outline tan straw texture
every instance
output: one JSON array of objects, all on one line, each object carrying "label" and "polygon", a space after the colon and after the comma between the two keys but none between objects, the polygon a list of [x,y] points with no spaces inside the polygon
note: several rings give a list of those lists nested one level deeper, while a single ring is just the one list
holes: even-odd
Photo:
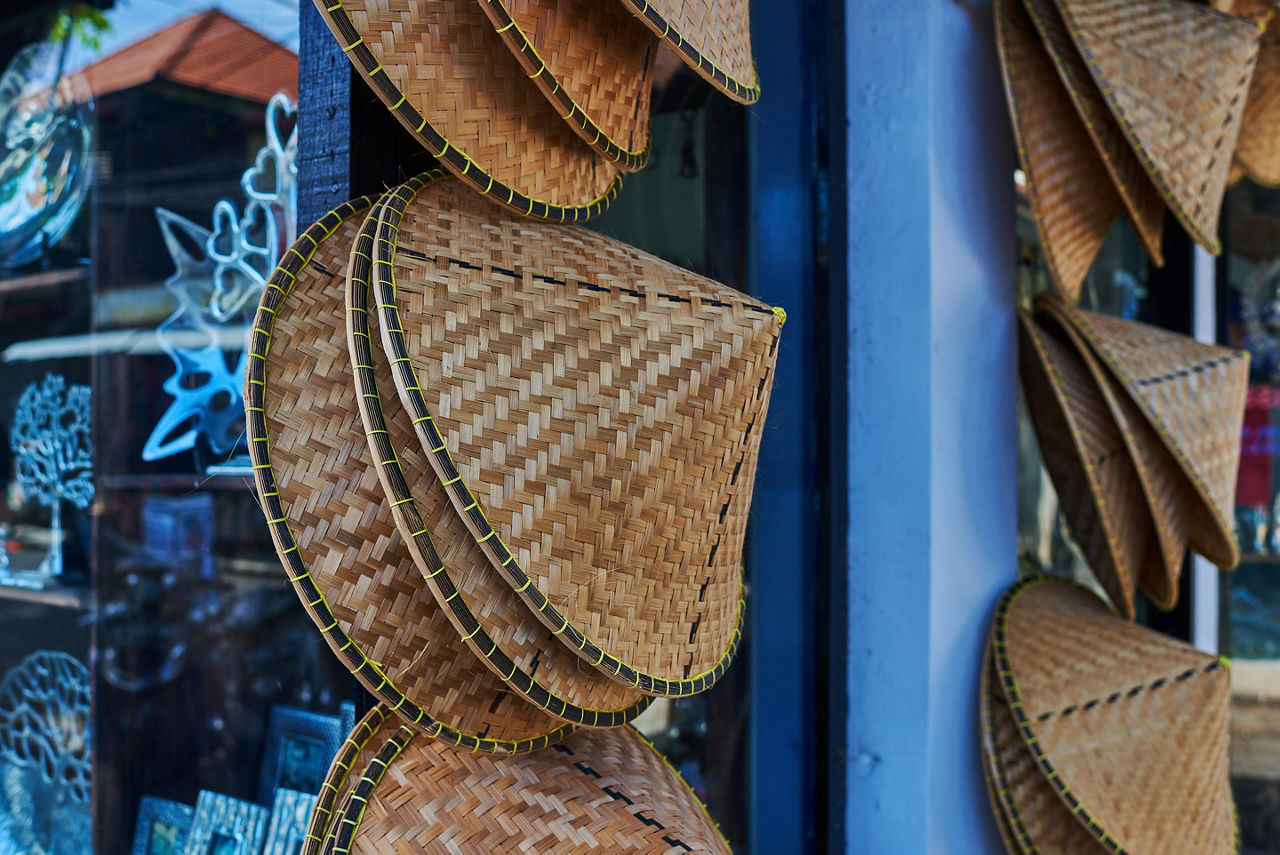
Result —
[{"label": "tan straw texture", "polygon": [[[391,363],[372,347],[368,287],[374,237],[379,224],[372,213],[360,230],[350,254],[345,312],[350,361],[355,370],[354,398],[373,459],[400,534],[404,538],[419,573],[415,590],[434,597],[452,627],[447,627],[457,650],[468,647],[496,676],[538,708],[573,723],[603,728],[624,724],[648,706],[649,699],[633,688],[621,685],[585,665],[527,613],[510,587],[504,584],[451,505],[446,488],[435,479],[417,441],[409,414],[401,407],[390,378]],[[430,182],[418,179],[410,185],[419,188]],[[447,184],[467,194],[452,181]]]},{"label": "tan straw texture", "polygon": [[301,601],[335,653],[370,692],[396,709],[400,716],[424,732],[482,752],[531,751],[567,735],[566,725],[515,697],[460,641],[444,613],[426,590],[393,520],[390,505],[373,470],[352,388],[352,373],[345,346],[343,269],[368,199],[344,205],[307,230],[285,256],[263,293],[250,343],[245,393],[247,421],[257,488],[276,548]]},{"label": "tan straw texture", "polygon": [[1200,508],[1190,517],[1189,534],[1191,547],[1225,570],[1234,567],[1240,559],[1234,532],[1234,500],[1249,369],[1249,353],[1208,344],[1152,326],[1068,307],[1073,326],[1083,334],[1097,355],[1117,377],[1176,459],[1200,498]]},{"label": "tan straw texture", "polygon": [[1077,300],[1085,277],[1123,205],[1088,134],[1037,35],[1029,15],[1018,0],[997,0],[995,11],[997,40],[1008,102],[1034,220],[1053,283],[1068,299]]},{"label": "tan straw texture", "polygon": [[783,315],[757,301],[590,231],[530,224],[493,212],[456,187],[436,185],[419,192],[407,188],[385,205],[376,253],[375,281],[383,346],[394,363],[397,388],[454,506],[497,570],[539,620],[588,664],[648,694],[678,695],[702,691],[722,675],[738,646],[741,616],[741,551]]},{"label": "tan straw texture", "polygon": [[658,43],[655,36],[617,3],[598,0],[477,0],[523,69],[573,130],[603,156],[617,162],[620,168],[629,172],[643,167],[648,157],[650,100]]},{"label": "tan straw texture", "polygon": [[1235,851],[1235,823],[1228,769],[1230,689],[1223,662],[1186,644],[1116,617],[1089,591],[1057,579],[1042,577],[1019,582],[1001,600],[994,628],[994,654],[1001,689],[1028,749],[1067,807],[1108,852],[1159,855],[1226,855]]},{"label": "tan straw texture", "polygon": [[1144,562],[1154,557],[1155,534],[1150,512],[1120,430],[1079,353],[1041,327],[1024,313],[1020,313],[1019,364],[1023,390],[1046,468],[1050,475],[1068,526],[1089,565],[1118,610],[1126,617],[1133,618],[1137,583]]},{"label": "tan straw texture", "polygon": [[1235,155],[1244,171],[1256,182],[1268,186],[1280,186],[1280,21],[1275,20],[1276,5],[1266,0],[1236,0],[1230,11],[1234,14],[1265,22],[1266,30],[1263,35],[1256,66],[1249,90]]},{"label": "tan straw texture", "polygon": [[298,855],[317,855],[331,830],[336,828],[333,818],[344,802],[347,793],[359,780],[362,770],[366,769],[381,744],[375,736],[389,718],[394,722],[400,721],[388,709],[380,704],[374,706],[355,726],[332,761],[309,817],[308,825]]},{"label": "tan straw texture", "polygon": [[1127,139],[1174,213],[1195,240],[1214,253],[1219,253],[1218,218],[1262,30],[1255,24],[1185,0],[1056,0],[1065,22]]},{"label": "tan straw texture", "polygon": [[636,16],[660,38],[670,45],[686,64],[723,93],[740,103],[752,103],[760,97],[760,87],[752,57],[749,18],[750,0],[619,0],[623,6]]},{"label": "tan straw texture", "polygon": [[1157,607],[1168,610],[1176,604],[1179,591],[1178,580],[1185,560],[1191,521],[1199,507],[1199,499],[1185,475],[1154,429],[1112,373],[1102,366],[1080,333],[1071,326],[1070,314],[1060,299],[1042,294],[1036,303],[1036,320],[1044,327],[1052,328],[1061,341],[1067,341],[1081,358],[1106,402],[1123,437],[1151,513],[1159,552],[1142,563],[1138,581],[1142,589]]},{"label": "tan straw texture", "polygon": [[999,822],[1007,851],[1015,855],[1038,853],[1057,855],[1097,855],[1102,851],[1095,836],[1072,815],[1024,742],[1016,721],[998,684],[999,677],[989,643],[984,657],[980,687],[980,716],[983,757],[994,811]]},{"label": "tan straw texture", "polygon": [[630,727],[582,732],[555,748],[509,761],[465,753],[412,735],[388,740],[357,788],[348,810],[341,817],[334,855],[386,853],[640,853],[729,852],[729,848],[702,804],[670,765]]},{"label": "tan straw texture", "polygon": [[447,169],[490,199],[521,214],[559,222],[583,220],[602,211],[616,194],[620,178],[616,164],[595,152],[567,125],[508,50],[475,0],[314,0],[350,60],[393,114]]},{"label": "tan straw texture", "polygon": [[1107,170],[1127,212],[1129,220],[1156,266],[1164,264],[1161,248],[1165,203],[1125,138],[1073,41],[1053,0],[1023,0],[1073,104]]}]

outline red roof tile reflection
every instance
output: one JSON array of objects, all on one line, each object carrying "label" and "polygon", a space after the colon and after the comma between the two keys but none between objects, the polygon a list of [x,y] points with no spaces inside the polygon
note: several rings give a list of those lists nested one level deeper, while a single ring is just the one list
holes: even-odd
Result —
[{"label": "red roof tile reflection", "polygon": [[296,99],[299,62],[295,53],[220,11],[211,9],[183,19],[84,68],[82,72],[93,95],[98,96],[131,88],[159,79],[207,91],[245,99],[265,104],[276,92],[284,92]]}]

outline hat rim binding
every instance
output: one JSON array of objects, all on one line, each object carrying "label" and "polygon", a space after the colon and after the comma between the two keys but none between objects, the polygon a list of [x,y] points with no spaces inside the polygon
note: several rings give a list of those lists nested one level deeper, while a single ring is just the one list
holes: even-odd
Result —
[{"label": "hat rim binding", "polygon": [[[1052,239],[1043,212],[1055,209],[1042,201],[1039,177],[1031,162],[1028,129],[1019,101],[1016,84],[1018,64],[1011,61],[1009,54],[1010,39],[1008,15],[1022,13],[1031,21],[1031,38],[1037,38],[1037,31],[1030,12],[1017,0],[994,0],[995,38],[1005,97],[1009,112],[1018,160],[1024,175],[1025,189],[1032,214],[1032,220],[1053,289],[1069,300],[1077,299],[1085,278],[1105,239],[1105,232],[1111,229],[1124,204],[1112,182],[1107,183],[1104,193],[1110,191],[1114,197],[1113,211],[1095,248],[1090,254],[1090,264],[1075,279],[1074,284],[1068,288],[1068,279],[1064,274],[1057,249],[1060,242]],[[1077,158],[1083,158],[1097,168],[1102,159],[1094,147],[1076,154]],[[1049,66],[1053,67],[1050,55],[1044,48],[1042,38],[1037,40]],[[1067,91],[1055,68],[1053,75],[1060,90]],[[1078,115],[1074,114],[1073,125],[1083,126]],[[1105,164],[1099,171],[1106,175]]]},{"label": "hat rim binding", "polygon": [[[527,753],[562,740],[575,729],[568,723],[541,735],[520,740],[501,740],[469,734],[445,724],[404,693],[344,630],[303,561],[286,512],[280,500],[274,468],[270,458],[271,443],[265,416],[266,367],[277,310],[288,296],[296,273],[306,265],[323,242],[344,223],[371,209],[372,201],[367,195],[342,204],[304,231],[273,273],[257,308],[247,351],[245,389],[246,425],[256,486],[276,552],[299,599],[335,655],[366,690],[398,712],[399,717],[433,738],[443,738],[484,753]],[[443,173],[435,172],[433,181],[443,177]]]},{"label": "hat rim binding", "polygon": [[1002,757],[995,744],[994,706],[996,689],[991,680],[991,671],[994,667],[992,634],[989,630],[984,646],[979,679],[979,722],[980,746],[988,795],[1006,851],[1012,855],[1036,855],[1037,849],[1022,821],[1020,812],[1012,799],[1012,789],[1006,775]]},{"label": "hat rim binding", "polygon": [[[356,400],[377,475],[391,506],[394,520],[422,577],[462,641],[501,680],[530,704],[572,724],[605,729],[628,723],[651,705],[653,698],[641,695],[635,702],[619,710],[597,710],[573,703],[551,692],[516,663],[479,620],[466,595],[460,591],[446,562],[441,559],[432,538],[417,509],[417,504],[400,461],[398,450],[392,445],[381,403],[381,390],[374,376],[372,346],[367,320],[371,293],[368,274],[373,265],[372,255],[358,254],[353,246],[347,278],[346,301],[347,342],[355,379]],[[407,188],[422,189],[436,182],[429,172],[383,194],[379,204],[368,215],[356,243],[380,231],[385,204]]]},{"label": "hat rim binding", "polygon": [[[711,687],[727,670],[740,646],[745,617],[745,582],[740,569],[738,575],[738,616],[727,646],[710,669],[691,678],[671,679],[641,672],[584,635],[531,580],[499,533],[490,525],[481,505],[460,476],[460,471],[434,421],[406,343],[396,296],[394,263],[397,247],[392,240],[383,240],[381,228],[375,253],[374,282],[383,317],[379,326],[384,350],[392,361],[397,390],[415,417],[414,427],[440,481],[446,484],[457,513],[463,518],[474,539],[509,585],[529,607],[536,619],[555,632],[580,658],[617,681],[654,696],[676,697],[700,693]],[[401,216],[423,187],[406,197],[399,190],[383,205],[381,216],[385,230],[397,233]]]},{"label": "hat rim binding", "polygon": [[[530,78],[562,117],[585,142],[602,156],[616,163],[625,172],[639,171],[647,165],[651,152],[652,135],[647,115],[644,142],[638,150],[618,142],[595,121],[561,83],[562,77],[553,70],[539,52],[529,36],[513,17],[504,0],[477,0],[510,51]],[[647,64],[651,74],[653,59]],[[651,78],[643,83],[651,86]]]},{"label": "hat rim binding", "polygon": [[[1213,255],[1221,255],[1222,245],[1218,238],[1205,232],[1181,203],[1165,173],[1165,169],[1157,163],[1148,148],[1142,143],[1128,114],[1116,100],[1113,86],[1107,80],[1094,53],[1081,40],[1082,29],[1072,7],[1073,0],[1054,0],[1080,53],[1108,104],[1114,118],[1167,205],[1178,221],[1194,240]],[[1184,3],[1189,7],[1193,7],[1218,16],[1234,18],[1226,13],[1207,5]],[[1258,41],[1256,41],[1250,68],[1251,76],[1253,63],[1256,62]],[[1240,103],[1240,118],[1243,117],[1244,103]],[[1239,119],[1236,124],[1239,131]]]},{"label": "hat rim binding", "polygon": [[[1201,476],[1193,470],[1190,459],[1168,426],[1166,419],[1158,414],[1143,396],[1136,394],[1132,388],[1133,376],[1111,350],[1106,341],[1083,316],[1085,311],[1070,303],[1064,303],[1064,308],[1072,327],[1080,333],[1107,370],[1111,371],[1130,398],[1155,430],[1190,482],[1204,510],[1213,520],[1212,527],[1219,542],[1211,549],[1202,549],[1206,545],[1192,546],[1195,550],[1216,563],[1210,552],[1231,559],[1218,567],[1225,569],[1234,568],[1240,561],[1239,547],[1229,522],[1224,510],[1218,508]],[[1235,358],[1252,359],[1248,351],[1235,350]],[[1172,335],[1178,334],[1161,329],[1165,333]]]},{"label": "hat rim binding", "polygon": [[[1068,314],[1063,308],[1061,299],[1042,295],[1036,299],[1035,318],[1046,318],[1070,340],[1070,344],[1079,354],[1115,423],[1142,488],[1149,511],[1147,515],[1155,532],[1154,542],[1158,550],[1163,593],[1157,597],[1144,581],[1147,562],[1136,568],[1135,580],[1153,604],[1165,611],[1172,609],[1179,599],[1178,581],[1187,547],[1187,537],[1182,536],[1182,547],[1172,564],[1169,560],[1172,556],[1165,554],[1161,526],[1155,515],[1155,489],[1147,466],[1138,464],[1142,457],[1139,453],[1137,437],[1122,417],[1119,403],[1104,373],[1108,371],[1100,362],[1080,332],[1072,325]],[[1186,478],[1179,467],[1175,472],[1175,477]],[[1128,394],[1116,377],[1121,394]],[[1145,414],[1138,410],[1138,415],[1145,418]]]},{"label": "hat rim binding", "polygon": [[392,712],[378,702],[358,721],[331,762],[309,816],[306,831],[298,855],[318,855],[325,842],[331,827],[331,820],[341,805],[337,804],[341,789],[352,772],[352,768],[365,746],[373,739]]},{"label": "hat rim binding", "polygon": [[[1141,220],[1135,189],[1122,179],[1116,161],[1105,151],[1099,127],[1099,122],[1109,122],[1119,127],[1115,119],[1108,111],[1098,117],[1093,116],[1083,90],[1086,86],[1099,87],[1090,73],[1087,82],[1079,81],[1069,68],[1066,59],[1056,50],[1049,36],[1049,23],[1044,20],[1034,0],[1021,0],[1028,15],[1040,37],[1040,41],[1075,109],[1077,117],[1087,132],[1119,198],[1132,228],[1156,267],[1164,267],[1161,230],[1158,226],[1154,234],[1149,234],[1147,229],[1139,226]],[[1159,219],[1163,224],[1166,203],[1144,169],[1140,172],[1160,200]],[[1136,155],[1129,150],[1136,163],[1142,166]],[[1099,91],[1099,97],[1106,109],[1105,99]],[[1049,6],[1054,7],[1053,0],[1044,0]]]},{"label": "hat rim binding", "polygon": [[555,222],[583,222],[605,211],[618,194],[624,173],[618,172],[600,196],[576,205],[560,205],[531,197],[496,179],[430,124],[410,102],[407,96],[384,74],[378,74],[382,67],[370,50],[348,14],[343,0],[329,4],[324,0],[313,0],[314,5],[352,64],[377,97],[407,131],[454,176],[495,203],[523,216]]},{"label": "hat rim binding", "polygon": [[[653,5],[653,0],[646,0],[642,3],[631,0],[618,0],[635,16],[641,20],[653,33],[675,50],[685,64],[719,91],[738,103],[751,104],[759,99],[761,91],[758,73],[752,58],[752,79],[749,84],[731,77],[671,24]],[[749,4],[742,3],[743,8]]]},{"label": "hat rim binding", "polygon": [[[385,774],[399,757],[409,746],[416,735],[402,727],[386,741],[350,793],[345,805],[334,817],[332,828],[342,828],[337,833],[332,853],[349,853],[363,820],[369,802],[373,797]],[[731,849],[719,824],[710,813],[705,804],[684,777],[663,753],[630,723],[620,728],[628,731],[654,755],[658,757],[710,822],[726,852]],[[348,817],[353,811],[356,816]]]},{"label": "hat rim binding", "polygon": [[[1078,800],[1047,753],[1043,750],[1024,706],[1019,684],[1010,666],[1007,635],[1009,618],[1013,606],[1020,595],[1038,584],[1052,584],[1082,591],[1096,600],[1101,607],[1115,614],[1095,593],[1077,583],[1049,575],[1037,575],[1021,579],[1008,589],[1000,598],[991,630],[990,642],[994,665],[999,676],[996,682],[1003,692],[1024,744],[1037,760],[1037,765],[1071,814],[1080,821],[1105,849],[1115,855],[1134,855],[1104,829],[1090,810]],[[1232,803],[1232,809],[1235,820],[1235,840],[1237,850],[1240,842],[1238,815]],[[1204,670],[1215,670],[1222,666],[1221,656]],[[1032,855],[1037,851],[1033,847],[1027,851]]]},{"label": "hat rim binding", "polygon": [[[1056,405],[1057,413],[1041,413],[1040,417],[1061,418],[1071,436],[1070,461],[1084,474],[1084,482],[1089,494],[1089,508],[1106,536],[1106,558],[1110,564],[1109,571],[1122,592],[1124,601],[1110,604],[1127,619],[1133,618],[1137,585],[1137,568],[1128,568],[1132,573],[1128,579],[1121,573],[1120,548],[1120,535],[1116,531],[1116,520],[1107,510],[1107,502],[1103,500],[1101,485],[1092,468],[1084,463],[1088,457],[1082,441],[1074,410],[1062,386],[1062,381],[1040,337],[1048,335],[1029,313],[1020,310],[1018,314],[1023,333],[1036,355],[1039,368],[1048,380],[1048,389]],[[1085,556],[1089,569],[1110,598],[1114,597],[1102,575],[1102,568],[1094,567],[1088,556]],[[1040,439],[1035,416],[1031,419],[1038,444]],[[1061,492],[1055,482],[1055,487],[1061,504]],[[1072,538],[1078,537],[1073,529]]]}]

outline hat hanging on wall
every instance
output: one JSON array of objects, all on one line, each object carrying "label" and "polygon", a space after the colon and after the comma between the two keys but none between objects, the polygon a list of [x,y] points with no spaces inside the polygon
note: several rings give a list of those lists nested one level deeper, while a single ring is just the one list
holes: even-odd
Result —
[{"label": "hat hanging on wall", "polygon": [[1020,581],[1003,596],[998,607],[986,666],[990,690],[981,695],[984,757],[995,779],[996,805],[1021,852],[1089,852],[1083,834],[1093,839],[1095,852],[1124,852],[1133,855],[1227,855],[1236,851],[1235,818],[1229,779],[1230,691],[1224,662],[1183,643],[1117,617],[1096,596],[1081,587],[1047,576]]},{"label": "hat hanging on wall", "polygon": [[381,342],[394,367],[395,383],[438,481],[447,489],[457,515],[524,609],[589,668],[651,695],[683,695],[705,690],[723,674],[738,647],[742,614],[741,553],[783,314],[753,299],[593,232],[534,224],[496,213],[454,184],[402,188],[382,209],[373,285]]},{"label": "hat hanging on wall", "polygon": [[1122,132],[1074,42],[1053,0],[1022,0],[1080,120],[1090,137],[1121,199],[1130,222],[1155,266],[1163,266],[1162,234],[1166,205]]},{"label": "hat hanging on wall", "polygon": [[245,392],[247,424],[258,492],[278,554],[301,601],[333,650],[367,690],[394,707],[403,719],[428,734],[484,752],[529,751],[565,737],[571,727],[509,693],[506,685],[464,646],[429,592],[424,591],[417,568],[396,529],[389,502],[370,464],[363,428],[352,393],[352,372],[345,346],[342,271],[370,201],[365,197],[342,206],[305,231],[274,273],[262,295],[250,343]]},{"label": "hat hanging on wall", "polygon": [[318,855],[328,838],[336,835],[337,828],[333,818],[346,802],[346,798],[381,747],[381,742],[374,738],[389,716],[395,719],[392,710],[378,703],[354,726],[331,763],[310,814],[306,831],[297,855]]},{"label": "hat hanging on wall", "polygon": [[1142,562],[1138,578],[1139,585],[1156,607],[1166,610],[1174,608],[1179,594],[1178,579],[1183,568],[1193,514],[1202,512],[1198,497],[1176,460],[1116,377],[1103,366],[1071,323],[1068,307],[1060,298],[1040,294],[1035,303],[1035,321],[1043,328],[1051,329],[1060,341],[1068,342],[1088,369],[1096,387],[1103,396],[1124,442],[1152,516],[1159,551]]},{"label": "hat hanging on wall", "polygon": [[471,187],[501,205],[525,215],[559,222],[583,220],[602,211],[617,193],[620,178],[618,164],[594,151],[559,114],[510,52],[476,0],[315,0],[316,6],[348,58],[395,117],[442,165]]},{"label": "hat hanging on wall", "polygon": [[1123,205],[1108,173],[1038,37],[1028,13],[1017,0],[996,0],[995,9],[997,43],[1017,145],[1033,217],[1053,283],[1070,299],[1077,300],[1083,280]]},{"label": "hat hanging on wall", "polygon": [[667,43],[688,66],[722,92],[739,103],[752,103],[759,98],[760,89],[751,49],[749,0],[617,0],[628,10],[639,18],[650,30]]},{"label": "hat hanging on wall", "polygon": [[477,0],[519,63],[553,107],[583,140],[626,172],[642,168],[648,156],[650,104],[658,39],[619,3],[596,0]]},{"label": "hat hanging on wall", "polygon": [[1023,312],[1019,315],[1019,366],[1023,390],[1046,468],[1051,476],[1068,528],[1088,563],[1117,609],[1128,619],[1134,616],[1135,591],[1145,563],[1156,559],[1154,523],[1123,437],[1081,354]]},{"label": "hat hanging on wall", "polygon": [[[410,412],[402,407],[391,378],[393,365],[373,343],[380,320],[368,296],[379,208],[375,208],[362,226],[351,249],[342,313],[334,312],[331,322],[345,329],[337,341],[346,341],[355,382],[347,400],[358,415],[373,465],[369,474],[381,483],[389,502],[390,516],[418,571],[415,589],[435,598],[452,642],[451,649],[464,651],[465,658],[485,663],[495,677],[537,709],[570,722],[595,727],[613,727],[627,722],[649,702],[636,687],[624,685],[582,664],[574,652],[564,647],[550,629],[532,618],[474,540],[461,516],[455,513],[445,485],[433,476],[424,448],[417,442]],[[496,212],[454,181],[439,182],[490,216]],[[430,174],[408,184],[419,190],[432,184]],[[397,196],[390,191],[382,203]]]},{"label": "hat hanging on wall", "polygon": [[1214,5],[1230,13],[1263,23],[1266,27],[1262,37],[1257,63],[1249,89],[1235,154],[1241,170],[1258,183],[1268,186],[1280,185],[1280,22],[1276,21],[1277,6],[1269,0],[1230,0]]},{"label": "hat hanging on wall", "polygon": [[1173,213],[1197,242],[1216,254],[1220,249],[1217,231],[1220,209],[1262,31],[1257,23],[1184,0],[1055,0],[1068,29],[1120,127]]},{"label": "hat hanging on wall", "polygon": [[1118,380],[1177,461],[1199,497],[1199,509],[1190,515],[1188,535],[1191,547],[1225,570],[1239,562],[1239,549],[1234,533],[1234,497],[1249,371],[1249,353],[1204,343],[1157,327],[1090,312],[1069,305],[1063,307],[1073,327],[1081,333],[1097,357]]},{"label": "hat hanging on wall", "polygon": [[388,718],[372,741],[381,746],[330,823],[336,831],[329,851],[356,854],[394,851],[459,852],[557,852],[606,851],[612,853],[695,852],[728,853],[730,848],[695,795],[664,758],[629,727],[606,730],[585,730],[557,747],[517,758],[496,758],[470,754],[389,725]]}]

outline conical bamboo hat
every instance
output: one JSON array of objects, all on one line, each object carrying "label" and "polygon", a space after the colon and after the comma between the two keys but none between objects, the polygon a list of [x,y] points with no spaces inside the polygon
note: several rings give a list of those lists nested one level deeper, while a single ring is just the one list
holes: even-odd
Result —
[{"label": "conical bamboo hat", "polygon": [[1043,294],[1036,302],[1036,319],[1043,326],[1049,326],[1079,354],[1098,388],[1102,393],[1123,437],[1151,512],[1159,554],[1144,561],[1139,574],[1139,585],[1156,606],[1169,611],[1176,604],[1179,591],[1178,580],[1184,563],[1192,518],[1199,508],[1199,500],[1177,462],[1114,375],[1102,366],[1080,334],[1071,326],[1070,315],[1062,301]]},{"label": "conical bamboo hat", "polygon": [[[350,402],[356,407],[376,475],[386,494],[393,522],[419,572],[417,588],[433,595],[451,628],[451,638],[488,667],[513,695],[557,718],[591,727],[614,727],[631,720],[651,702],[638,689],[610,679],[610,675],[583,666],[580,660],[550,629],[533,618],[490,563],[482,545],[474,541],[462,516],[454,512],[446,486],[431,475],[424,448],[417,443],[411,414],[401,406],[390,377],[395,367],[373,343],[380,320],[368,296],[375,237],[380,224],[377,208],[364,221],[350,250],[342,315],[333,321],[344,325],[354,381]],[[440,182],[488,213],[497,213],[453,181]],[[429,176],[416,178],[409,186],[420,189],[432,183]]]},{"label": "conical bamboo hat", "polygon": [[1000,686],[1027,749],[1072,815],[1095,836],[1105,851],[1138,855],[1227,855],[1235,852],[1235,820],[1229,777],[1230,689],[1226,667],[1217,659],[1186,644],[1116,617],[1095,595],[1077,586],[1047,576],[1018,582],[1000,601],[994,626],[993,653]]},{"label": "conical bamboo hat", "polygon": [[1122,201],[1130,222],[1154,263],[1163,266],[1162,243],[1165,203],[1128,143],[1073,41],[1053,0],[1023,0],[1033,22],[1083,125],[1091,138]]},{"label": "conical bamboo hat", "polygon": [[375,254],[374,285],[382,344],[430,465],[490,563],[531,614],[583,662],[623,684],[653,695],[683,695],[705,690],[721,676],[738,648],[742,603],[742,545],[784,313],[592,231],[527,222],[484,206],[459,187],[441,184],[404,188],[384,206]]},{"label": "conical bamboo hat", "polygon": [[650,100],[658,43],[657,38],[618,3],[595,0],[477,0],[518,62],[555,109],[584,141],[627,172],[642,168],[648,156]]},{"label": "conical bamboo hat", "polygon": [[616,195],[621,178],[617,164],[596,152],[573,131],[511,54],[475,0],[313,0],[349,60],[390,112],[444,167],[491,201],[527,216],[559,222],[583,221],[605,209]]},{"label": "conical bamboo hat", "polygon": [[398,721],[390,709],[379,704],[373,707],[354,727],[333,759],[309,816],[308,824],[298,855],[318,855],[330,835],[336,836],[336,824],[332,819],[344,806],[348,795],[381,746],[381,741],[374,738],[388,718]]},{"label": "conical bamboo hat", "polygon": [[1255,182],[1268,186],[1280,185],[1280,21],[1276,20],[1277,5],[1266,0],[1235,0],[1227,11],[1265,24],[1257,62],[1249,90],[1235,155],[1242,168]]},{"label": "conical bamboo hat", "polygon": [[248,351],[245,392],[247,426],[258,494],[281,562],[305,609],[336,655],[369,692],[393,706],[404,720],[428,735],[489,752],[531,751],[564,737],[573,728],[518,698],[467,649],[430,593],[424,590],[416,565],[397,532],[390,504],[372,468],[352,389],[352,373],[345,346],[342,270],[371,200],[366,198],[345,204],[305,231],[272,275],[258,309]]},{"label": "conical bamboo hat", "polygon": [[1249,371],[1249,353],[1202,342],[1152,326],[1067,307],[1072,325],[1082,333],[1102,362],[1113,372],[1176,459],[1201,499],[1201,509],[1192,515],[1189,528],[1191,547],[1221,567],[1229,570],[1240,560],[1234,532],[1234,495],[1239,462],[1241,434]]},{"label": "conical bamboo hat", "polygon": [[1089,565],[1121,614],[1133,618],[1137,583],[1143,564],[1152,557],[1155,535],[1151,515],[1121,432],[1079,353],[1042,328],[1024,313],[1020,313],[1019,366],[1023,389],[1044,462],[1054,484],[1066,523]]},{"label": "conical bamboo hat", "polygon": [[995,9],[997,38],[1007,97],[1034,221],[1053,283],[1068,299],[1077,300],[1085,277],[1121,209],[1121,200],[1045,51],[1027,13],[1018,0],[997,0]]},{"label": "conical bamboo hat", "polygon": [[394,852],[455,853],[629,853],[704,852],[728,855],[729,846],[697,797],[669,763],[631,727],[584,731],[554,749],[523,756],[525,761],[498,762],[422,738],[405,729],[392,733],[384,727],[381,750],[366,768],[345,807],[332,821],[338,829],[331,852],[355,855]]},{"label": "conical bamboo hat", "polygon": [[1214,253],[1221,251],[1217,231],[1222,199],[1262,32],[1256,24],[1186,0],[1056,0],[1067,26],[1123,132],[1173,212],[1195,240]]},{"label": "conical bamboo hat", "polygon": [[688,66],[733,100],[751,104],[759,98],[760,88],[752,56],[748,0],[619,0],[623,6],[642,21],[650,30],[667,43]]}]

